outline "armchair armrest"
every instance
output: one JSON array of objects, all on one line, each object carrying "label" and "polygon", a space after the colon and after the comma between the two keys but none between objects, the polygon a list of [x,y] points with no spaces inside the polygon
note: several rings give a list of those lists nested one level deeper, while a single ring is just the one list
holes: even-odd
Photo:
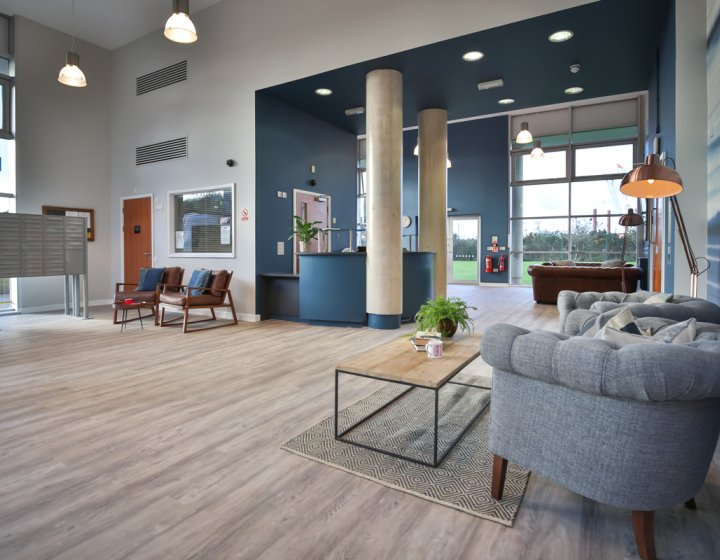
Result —
[{"label": "armchair armrest", "polygon": [[636,344],[615,350],[605,342],[594,338],[572,337],[547,331],[531,331],[510,325],[498,324],[486,329],[481,344],[481,353],[484,360],[496,369],[587,393],[637,401],[681,401],[720,397],[720,369],[717,364],[718,353],[687,345],[669,344]]},{"label": "armchair armrest", "polygon": [[135,287],[135,289],[138,285],[138,283],[117,282],[115,285],[115,292],[117,292],[121,291],[121,286],[126,287]]}]

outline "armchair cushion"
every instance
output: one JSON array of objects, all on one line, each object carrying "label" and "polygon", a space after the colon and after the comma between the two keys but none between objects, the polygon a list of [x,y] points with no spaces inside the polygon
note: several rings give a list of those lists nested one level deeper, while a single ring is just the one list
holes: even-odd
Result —
[{"label": "armchair cushion", "polygon": [[138,283],[136,290],[139,291],[154,291],[158,283],[161,283],[165,268],[141,268]]},{"label": "armchair cushion", "polygon": [[199,270],[194,270],[187,285],[191,296],[203,294],[210,278],[210,270],[201,269]]},{"label": "armchair cushion", "polygon": [[228,274],[228,270],[220,270],[216,271],[212,271],[209,281],[209,292],[212,296],[219,297],[224,296],[225,292],[225,288],[227,288]]}]

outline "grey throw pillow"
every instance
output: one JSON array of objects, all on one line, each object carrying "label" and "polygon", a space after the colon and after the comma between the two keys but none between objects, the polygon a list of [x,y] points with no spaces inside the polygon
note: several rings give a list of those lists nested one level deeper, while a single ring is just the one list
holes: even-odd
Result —
[{"label": "grey throw pillow", "polygon": [[625,267],[625,262],[621,260],[608,260],[601,263],[601,268],[621,267]]}]

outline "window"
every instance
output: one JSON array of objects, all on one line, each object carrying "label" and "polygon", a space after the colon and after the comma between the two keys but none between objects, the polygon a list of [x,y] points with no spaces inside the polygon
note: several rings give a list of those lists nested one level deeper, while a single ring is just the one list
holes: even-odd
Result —
[{"label": "window", "polygon": [[[519,130],[521,121],[528,121],[535,139],[541,140],[545,153],[543,159],[530,159],[531,146],[513,144],[511,152],[512,174],[511,193],[511,284],[530,283],[531,279],[527,273],[527,266],[553,260],[600,261],[621,258],[625,229],[619,225],[619,219],[629,208],[638,209],[637,199],[623,195],[619,190],[620,179],[633,168],[633,161],[638,161],[638,115],[642,114],[640,100],[627,100],[568,108],[565,113],[557,110],[513,117],[512,130]],[[629,228],[625,258],[629,263],[635,260],[639,228]]]},{"label": "window", "polygon": [[234,257],[234,184],[217,186],[185,191],[173,191],[168,194],[169,198],[168,207],[171,218],[170,229],[170,257],[186,256],[195,257]]}]

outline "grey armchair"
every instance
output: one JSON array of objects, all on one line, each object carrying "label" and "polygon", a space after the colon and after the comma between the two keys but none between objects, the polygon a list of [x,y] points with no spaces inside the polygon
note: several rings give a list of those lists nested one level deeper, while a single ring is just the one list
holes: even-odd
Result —
[{"label": "grey armchair", "polygon": [[686,344],[638,344],[615,350],[602,340],[529,330],[498,323],[483,333],[482,358],[494,367],[493,390],[489,450],[495,455],[492,494],[501,500],[507,460],[531,470],[583,496],[611,506],[632,510],[633,525],[639,554],[645,560],[655,559],[653,524],[655,510],[684,503],[691,508],[708,472],[720,431],[720,370],[718,328],[699,333],[697,341]]},{"label": "grey armchair", "polygon": [[694,317],[700,322],[704,322],[720,324],[720,306],[701,298],[679,295],[672,297],[672,303],[648,304],[643,303],[655,292],[642,291],[629,294],[614,291],[610,292],[578,292],[566,290],[560,292],[557,304],[560,316],[560,332],[571,335],[578,334],[586,321],[602,313],[622,307],[628,306],[636,317],[659,317],[681,321]]}]

